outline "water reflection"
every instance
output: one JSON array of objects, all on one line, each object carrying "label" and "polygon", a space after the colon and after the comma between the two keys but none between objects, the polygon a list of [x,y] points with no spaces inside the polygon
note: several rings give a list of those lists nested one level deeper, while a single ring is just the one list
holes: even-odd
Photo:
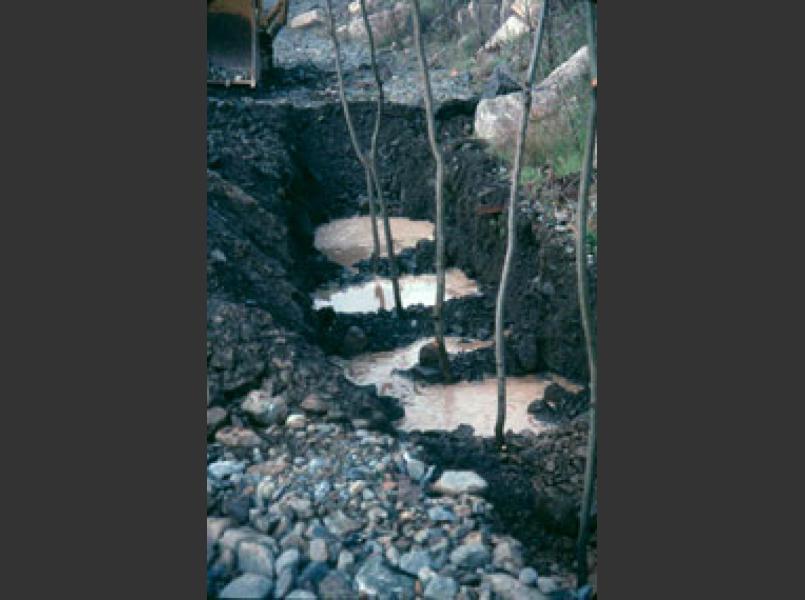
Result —
[{"label": "water reflection", "polygon": [[[392,282],[387,278],[377,278],[373,281],[344,288],[323,288],[314,293],[314,308],[318,309],[330,306],[337,312],[348,313],[375,312],[380,309],[390,310],[394,305]],[[435,302],[436,286],[436,277],[433,273],[423,275],[408,275],[399,278],[401,298],[404,307],[420,304],[431,307]],[[445,273],[445,300],[478,294],[477,282],[468,278],[460,269],[448,269]]]},{"label": "water reflection", "polygon": [[[450,385],[421,384],[394,373],[395,369],[404,370],[417,364],[420,347],[432,340],[422,339],[405,347],[391,351],[366,354],[343,362],[347,378],[360,385],[375,385],[380,394],[400,398],[405,410],[405,416],[399,425],[403,430],[453,430],[461,424],[470,424],[478,435],[493,436],[497,407],[497,380],[492,378],[476,382],[462,382]],[[527,413],[527,405],[541,397],[552,380],[531,375],[522,377],[507,377],[506,429],[517,431],[528,429],[536,433],[547,430],[550,426],[535,419]],[[467,351],[493,345],[491,341],[469,341],[454,337],[446,337],[447,352],[453,353]]]},{"label": "water reflection", "polygon": [[[314,246],[332,261],[348,268],[362,260],[370,258],[373,246],[370,216],[360,216],[331,221],[319,227],[315,233]],[[396,253],[403,249],[415,246],[418,241],[424,239],[433,239],[434,224],[429,221],[419,221],[394,217],[389,219]],[[381,219],[378,219],[378,231],[381,250],[381,257],[386,256],[385,237]]]}]

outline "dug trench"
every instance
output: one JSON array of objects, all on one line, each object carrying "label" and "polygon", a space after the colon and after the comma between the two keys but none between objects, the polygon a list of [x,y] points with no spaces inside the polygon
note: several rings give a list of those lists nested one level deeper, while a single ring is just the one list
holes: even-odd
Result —
[{"label": "dug trench", "polygon": [[[339,105],[302,109],[286,105],[264,105],[249,98],[229,97],[208,100],[208,407],[217,413],[207,429],[211,441],[224,430],[236,433],[249,422],[239,403],[255,387],[283,397],[290,410],[303,409],[311,418],[339,424],[350,429],[377,429],[421,448],[422,460],[444,469],[465,468],[478,472],[489,484],[484,496],[493,504],[497,526],[522,540],[527,559],[541,571],[571,571],[588,427],[583,409],[564,416],[556,428],[541,434],[507,432],[504,452],[466,426],[452,431],[401,432],[394,425],[404,414],[397,399],[378,395],[373,386],[358,386],[346,379],[338,357],[397,348],[433,334],[430,307],[412,306],[401,319],[388,312],[349,314],[313,309],[311,294],[324,284],[366,282],[373,276],[368,260],[349,271],[331,262],[313,246],[315,229],[324,223],[368,212],[364,175],[352,149]],[[506,329],[507,366],[510,374],[551,373],[582,383],[587,373],[576,291],[574,241],[571,225],[578,180],[572,177],[545,182],[536,201],[527,189],[518,200],[518,245],[507,296]],[[457,267],[477,282],[481,295],[451,300],[444,306],[448,334],[488,340],[494,330],[494,305],[505,245],[505,206],[510,187],[505,165],[472,137],[473,102],[455,102],[439,113],[439,135],[445,155],[446,258],[448,267]],[[434,221],[434,166],[425,135],[424,112],[416,108],[386,105],[377,149],[381,182],[392,216]],[[493,353],[488,347],[452,359],[453,377],[472,380],[494,373]],[[433,243],[424,241],[400,254],[402,273],[433,273]],[[374,123],[374,104],[358,103],[351,106],[359,137],[367,141]],[[348,333],[356,327],[364,334],[359,345],[348,342]],[[221,451],[211,442],[207,458]],[[590,267],[594,300],[596,268]],[[381,274],[388,272],[387,260],[380,263]]]}]

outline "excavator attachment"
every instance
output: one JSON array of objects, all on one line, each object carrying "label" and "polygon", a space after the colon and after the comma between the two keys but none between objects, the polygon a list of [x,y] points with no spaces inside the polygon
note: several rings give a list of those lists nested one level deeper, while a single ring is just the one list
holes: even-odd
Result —
[{"label": "excavator attachment", "polygon": [[227,85],[249,85],[253,88],[257,86],[261,69],[260,51],[258,43],[258,30],[260,14],[260,5],[253,0],[207,0],[207,35],[208,83]]}]

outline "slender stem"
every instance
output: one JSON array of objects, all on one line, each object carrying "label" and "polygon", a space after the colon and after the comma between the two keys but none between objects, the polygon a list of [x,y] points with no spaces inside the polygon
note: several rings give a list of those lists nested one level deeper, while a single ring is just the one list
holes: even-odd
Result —
[{"label": "slender stem", "polygon": [[377,171],[377,142],[380,128],[384,98],[383,85],[377,64],[373,34],[366,7],[366,0],[360,0],[361,13],[367,33],[372,68],[378,92],[376,120],[372,136],[368,162],[376,192],[380,205],[386,243],[386,247],[390,268],[395,307],[396,312],[398,316],[402,314],[403,308],[398,278],[398,270],[394,250],[393,240],[385,198]]},{"label": "slender stem", "polygon": [[335,27],[335,20],[332,8],[332,0],[326,0],[329,23],[329,31],[333,42],[339,95],[348,131],[352,145],[358,159],[366,173],[366,182],[373,242],[373,266],[375,274],[377,274],[378,259],[380,255],[379,237],[373,197],[373,184],[368,160],[361,150],[355,130],[345,92],[339,43]]},{"label": "slender stem", "polygon": [[522,96],[520,121],[512,174],[508,207],[508,222],[507,245],[498,292],[495,315],[495,352],[497,375],[497,415],[495,427],[495,434],[497,445],[502,446],[504,442],[503,432],[505,420],[506,394],[505,359],[503,332],[506,293],[512,260],[516,247],[516,201],[522,162],[522,158],[529,118],[533,86],[535,82],[537,66],[549,2],[545,0],[542,6],[537,29],[532,48],[527,80]]},{"label": "slender stem", "polygon": [[588,123],[584,160],[578,199],[576,252],[578,297],[588,362],[590,393],[590,401],[588,442],[577,548],[577,580],[579,588],[586,584],[588,577],[587,548],[589,537],[589,519],[594,493],[597,455],[597,358],[589,297],[586,242],[587,232],[588,199],[592,176],[592,167],[596,136],[597,114],[597,64],[595,18],[595,0],[588,0],[587,9],[587,29],[589,45],[591,72],[591,105]]},{"label": "slender stem", "polygon": [[443,157],[437,141],[433,103],[429,73],[426,61],[424,45],[421,33],[421,21],[419,0],[411,0],[414,12],[413,23],[414,35],[423,82],[423,92],[425,107],[428,138],[436,166],[435,194],[436,198],[436,258],[437,286],[435,304],[433,313],[435,334],[440,365],[444,381],[449,383],[452,379],[444,341],[443,307],[445,288],[444,251],[444,206],[443,189],[444,167]]}]

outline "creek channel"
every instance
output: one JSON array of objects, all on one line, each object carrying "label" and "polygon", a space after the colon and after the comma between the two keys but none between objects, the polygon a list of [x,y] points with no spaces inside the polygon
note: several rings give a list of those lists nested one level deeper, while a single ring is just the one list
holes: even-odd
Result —
[{"label": "creek channel", "polygon": [[[433,338],[422,338],[412,343],[390,351],[366,353],[348,359],[333,357],[342,367],[348,379],[359,385],[375,385],[378,394],[398,398],[406,413],[397,425],[404,431],[452,430],[462,424],[471,425],[478,435],[493,436],[497,405],[497,381],[493,376],[477,381],[463,381],[447,385],[426,383],[412,380],[401,372],[417,365],[420,349]],[[353,273],[355,263],[372,257],[372,237],[369,217],[359,216],[330,221],[316,229],[314,246],[331,261]],[[391,280],[385,277],[374,276],[370,281],[348,285],[331,284],[323,286],[313,293],[314,308],[331,307],[337,313],[372,313],[394,309]],[[529,403],[541,398],[551,380],[533,375],[507,377],[506,428],[518,432],[525,429],[539,434],[552,426],[535,418],[526,411]],[[399,280],[404,309],[415,305],[434,306],[436,291],[436,276],[432,273],[401,276]],[[422,239],[432,240],[434,227],[431,222],[392,217],[390,221],[395,252],[414,247]],[[454,268],[446,270],[445,300],[481,295],[476,283],[460,270]],[[493,346],[493,342],[452,336],[445,339],[449,354],[472,351]],[[385,256],[385,239],[379,222],[381,256]]]}]

